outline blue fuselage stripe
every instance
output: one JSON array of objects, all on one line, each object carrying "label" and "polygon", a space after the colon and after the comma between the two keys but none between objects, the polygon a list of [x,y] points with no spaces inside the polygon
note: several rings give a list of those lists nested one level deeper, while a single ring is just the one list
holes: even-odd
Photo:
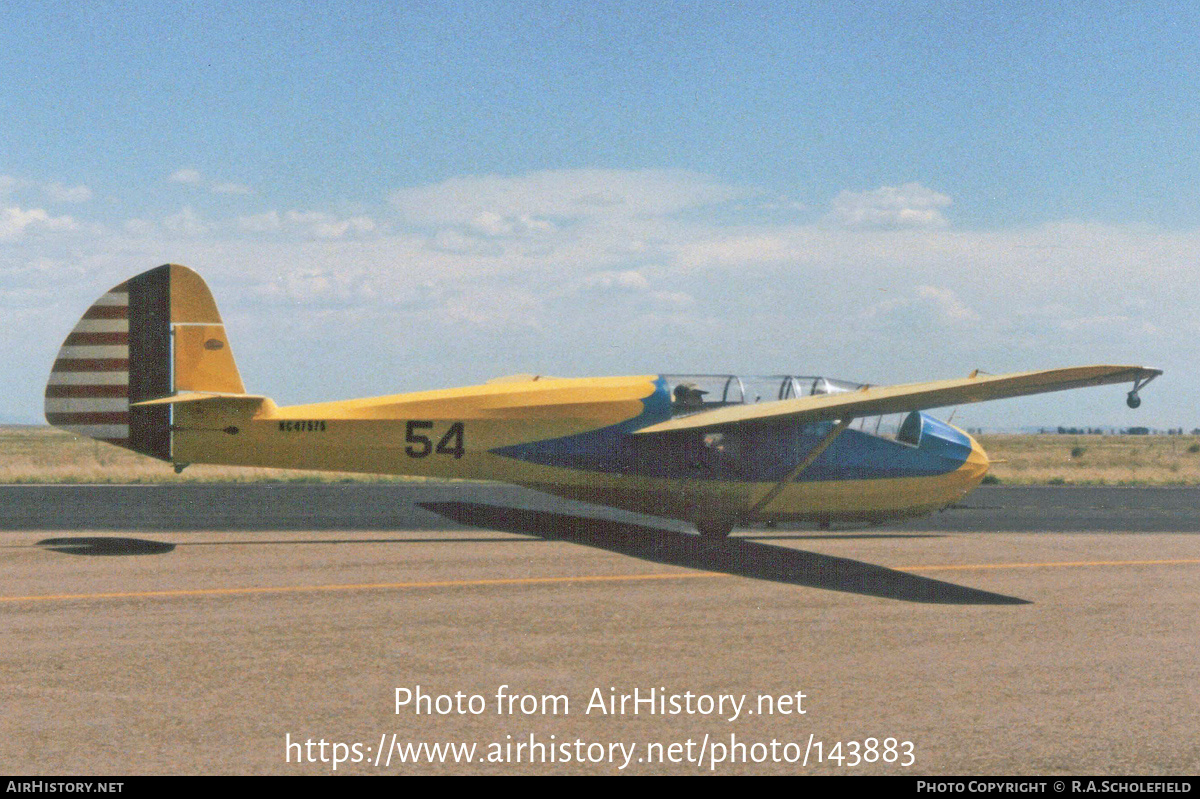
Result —
[{"label": "blue fuselage stripe", "polygon": [[[546,466],[663,479],[729,480],[747,482],[777,482],[784,479],[833,427],[831,422],[809,424],[747,425],[706,441],[698,430],[647,436],[632,436],[633,431],[671,418],[671,398],[666,380],[659,378],[651,395],[644,400],[642,413],[618,424],[570,436],[531,442],[494,449],[496,454]],[[846,430],[799,476],[800,481],[854,480],[936,476],[955,471],[963,465],[972,451],[971,440],[954,427],[921,413],[922,431],[919,445],[913,446],[853,429]]]}]

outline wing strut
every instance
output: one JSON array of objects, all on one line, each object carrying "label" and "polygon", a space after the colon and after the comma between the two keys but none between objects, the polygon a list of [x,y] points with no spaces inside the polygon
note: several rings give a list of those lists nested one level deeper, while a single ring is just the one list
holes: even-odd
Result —
[{"label": "wing strut", "polygon": [[750,509],[748,515],[753,516],[765,507],[779,495],[789,483],[794,482],[796,478],[814,462],[853,421],[853,417],[848,416],[839,420],[834,426],[784,479],[767,491]]},{"label": "wing strut", "polygon": [[1161,373],[1156,371],[1147,375],[1134,380],[1133,388],[1127,395],[1127,405],[1131,408],[1136,408],[1140,406],[1141,402],[1138,392]]}]

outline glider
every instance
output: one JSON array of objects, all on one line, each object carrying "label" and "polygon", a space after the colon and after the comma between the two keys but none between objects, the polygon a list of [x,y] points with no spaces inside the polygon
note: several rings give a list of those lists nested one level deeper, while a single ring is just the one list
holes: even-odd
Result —
[{"label": "glider", "polygon": [[108,291],[88,309],[59,350],[45,393],[45,413],[49,424],[172,463],[177,471],[196,463],[500,480],[579,500],[692,522],[703,535],[723,537],[736,525],[756,522],[875,523],[919,515],[945,507],[978,485],[989,468],[988,456],[969,434],[922,412],[933,408],[1104,384],[1131,383],[1127,404],[1137,408],[1139,390],[1162,371],[1138,366],[1087,366],[1000,375],[973,373],[967,378],[893,386],[874,386],[809,376],[655,375],[591,378],[515,375],[468,387],[286,407],[244,389],[217,307],[203,278],[187,267],[169,264],[142,273]]}]

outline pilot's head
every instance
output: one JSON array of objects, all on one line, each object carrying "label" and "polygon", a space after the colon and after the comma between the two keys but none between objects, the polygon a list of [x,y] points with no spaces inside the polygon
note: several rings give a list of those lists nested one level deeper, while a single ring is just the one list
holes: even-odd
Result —
[{"label": "pilot's head", "polygon": [[675,404],[691,406],[698,406],[703,404],[703,397],[708,392],[701,389],[693,382],[685,382],[677,385],[673,393]]}]

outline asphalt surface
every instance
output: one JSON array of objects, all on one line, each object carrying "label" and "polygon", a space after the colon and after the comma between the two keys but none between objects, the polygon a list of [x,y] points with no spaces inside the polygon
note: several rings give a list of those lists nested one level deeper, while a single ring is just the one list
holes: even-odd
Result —
[{"label": "asphalt surface", "polygon": [[[947,512],[900,526],[859,530],[746,530],[715,544],[685,533],[685,527],[489,484],[339,485],[0,487],[0,665],[5,711],[0,716],[0,770],[18,774],[307,773],[355,773],[596,773],[1194,774],[1200,767],[1200,536],[1200,490],[984,487]],[[404,744],[475,743],[471,762],[399,763]],[[418,689],[441,700],[395,705]],[[634,691],[657,702],[618,704]]]}]

